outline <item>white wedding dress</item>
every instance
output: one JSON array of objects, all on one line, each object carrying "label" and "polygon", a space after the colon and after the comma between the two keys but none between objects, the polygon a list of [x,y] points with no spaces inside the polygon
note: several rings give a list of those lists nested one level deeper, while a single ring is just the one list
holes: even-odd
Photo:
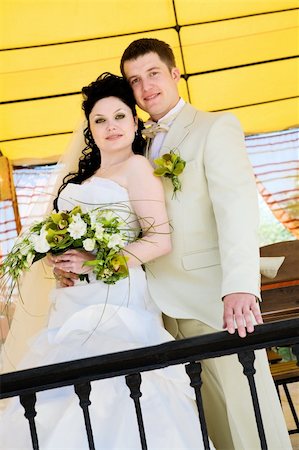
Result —
[{"label": "white wedding dress", "polygon": [[[108,285],[93,279],[89,283],[78,281],[74,287],[54,289],[51,293],[52,304],[47,328],[41,331],[30,343],[30,349],[19,368],[27,368],[159,344],[171,340],[171,336],[163,327],[160,312],[148,295],[145,274],[142,267],[130,269],[130,276],[114,285]],[[174,366],[164,369],[142,373],[142,391],[141,404],[146,435],[149,449],[203,449],[199,420],[194,400],[194,394],[183,366]],[[96,450],[141,449],[134,405],[123,377],[92,382],[90,414]],[[78,398],[72,386],[37,393],[36,424],[41,450],[76,449],[88,449],[88,445],[82,411],[78,404]],[[59,209],[69,210],[78,203],[85,210],[107,203],[108,208],[116,207],[126,221],[129,217],[132,224],[132,233],[136,233],[136,217],[132,222],[132,213],[128,213],[130,205],[126,189],[111,180],[93,177],[82,185],[68,184],[59,198]],[[13,399],[4,412],[0,421],[0,449],[32,449],[28,423],[18,399]]]}]

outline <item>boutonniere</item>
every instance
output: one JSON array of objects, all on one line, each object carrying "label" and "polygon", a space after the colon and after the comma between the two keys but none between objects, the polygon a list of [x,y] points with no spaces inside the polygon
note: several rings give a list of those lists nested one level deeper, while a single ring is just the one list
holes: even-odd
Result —
[{"label": "boutonniere", "polygon": [[183,171],[185,167],[186,163],[180,156],[179,154],[172,150],[170,152],[163,155],[163,156],[153,160],[157,167],[155,168],[154,173],[157,176],[168,178],[170,178],[174,189],[173,192],[173,196],[175,196],[177,191],[181,191],[182,186],[180,181],[179,176]]}]

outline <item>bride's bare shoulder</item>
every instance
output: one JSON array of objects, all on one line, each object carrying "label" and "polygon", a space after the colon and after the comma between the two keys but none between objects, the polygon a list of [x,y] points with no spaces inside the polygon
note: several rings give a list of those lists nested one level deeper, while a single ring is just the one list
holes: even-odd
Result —
[{"label": "bride's bare shoulder", "polygon": [[153,171],[153,167],[145,156],[135,154],[129,158],[128,163],[128,168],[131,170],[150,170],[151,172]]}]

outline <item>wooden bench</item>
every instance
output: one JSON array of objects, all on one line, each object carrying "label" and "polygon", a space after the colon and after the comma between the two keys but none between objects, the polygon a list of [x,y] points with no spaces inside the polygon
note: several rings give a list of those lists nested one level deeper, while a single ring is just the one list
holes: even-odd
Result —
[{"label": "wooden bench", "polygon": [[[268,245],[260,249],[261,256],[285,256],[285,260],[274,279],[270,279],[262,276],[262,298],[261,309],[264,322],[271,322],[295,317],[299,317],[299,240],[294,240]],[[279,396],[280,398],[279,386],[283,387],[295,424],[296,428],[288,431],[290,434],[299,433],[299,426],[298,415],[288,388],[289,383],[299,382],[299,367],[295,361],[283,362],[278,354],[269,349],[267,352],[272,376]]]}]

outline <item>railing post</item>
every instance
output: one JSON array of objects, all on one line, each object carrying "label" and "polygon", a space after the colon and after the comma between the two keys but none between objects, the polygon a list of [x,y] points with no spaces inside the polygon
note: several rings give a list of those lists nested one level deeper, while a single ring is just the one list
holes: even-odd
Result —
[{"label": "railing post", "polygon": [[92,430],[89,412],[89,407],[91,403],[91,402],[89,398],[90,397],[91,387],[90,382],[85,382],[87,383],[78,384],[74,385],[74,389],[79,398],[79,404],[83,411],[84,418],[87,435],[90,450],[95,450],[95,448]]},{"label": "railing post", "polygon": [[257,425],[258,432],[260,440],[262,450],[267,450],[268,448],[266,440],[264,428],[258,399],[255,381],[254,379],[254,375],[256,371],[254,367],[255,355],[253,351],[242,352],[238,353],[238,358],[243,367],[243,373],[247,377],[250,389],[254,411]]},{"label": "railing post", "polygon": [[25,417],[28,419],[29,423],[33,450],[39,450],[39,446],[38,439],[35,422],[36,410],[35,411],[36,398],[36,394],[34,393],[32,394],[21,394],[20,397],[20,402],[23,407],[24,407],[25,411]]},{"label": "railing post", "polygon": [[204,412],[201,391],[202,381],[201,376],[202,368],[200,362],[191,362],[184,367],[190,379],[190,385],[194,388],[200,423],[202,434],[204,446],[205,450],[210,450],[209,440],[208,435],[206,422]]},{"label": "railing post", "polygon": [[139,372],[135,374],[130,374],[125,377],[126,383],[130,390],[130,397],[133,399],[135,407],[140,437],[142,450],[147,450],[147,446],[145,432],[140,403],[140,398],[142,394],[140,390],[141,380],[141,376]]}]

